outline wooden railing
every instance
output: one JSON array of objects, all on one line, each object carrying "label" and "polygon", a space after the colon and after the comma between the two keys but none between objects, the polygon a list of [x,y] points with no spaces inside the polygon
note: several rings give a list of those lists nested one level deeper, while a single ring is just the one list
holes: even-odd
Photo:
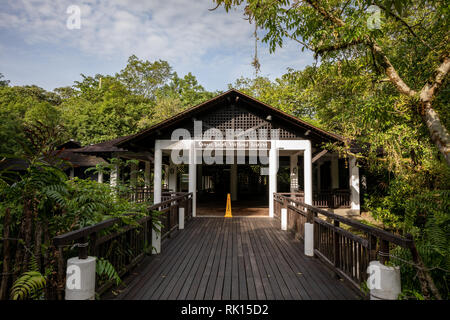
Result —
[{"label": "wooden railing", "polygon": [[410,249],[414,248],[413,240],[401,237],[381,229],[366,225],[354,220],[349,219],[304,203],[302,197],[297,194],[280,194],[274,193],[274,215],[280,217],[282,208],[287,208],[287,229],[297,238],[304,239],[305,222],[314,223],[314,254],[334,269],[336,273],[359,289],[361,284],[367,280],[367,268],[370,261],[377,260],[384,264],[389,260],[389,251],[396,246]]},{"label": "wooden railing", "polygon": [[[153,197],[154,193],[153,189],[152,189],[148,187],[131,187],[130,190],[123,194],[122,196],[129,201],[138,203],[147,202],[145,201],[151,202],[153,201]],[[169,192],[162,192],[161,197],[161,201],[163,201],[167,200],[172,197],[177,196],[183,195],[186,193],[184,192],[171,192],[167,191]]]},{"label": "wooden railing", "polygon": [[[63,298],[63,292],[65,284],[66,264],[67,259],[72,252],[73,247],[78,247],[78,255],[80,259],[85,259],[89,255],[108,260],[115,268],[120,276],[126,273],[148,253],[152,253],[152,235],[153,223],[152,219],[154,211],[160,212],[159,219],[161,222],[161,239],[167,238],[178,228],[178,220],[179,208],[184,208],[185,215],[185,219],[188,220],[192,217],[192,193],[184,193],[182,194],[174,195],[160,203],[152,205],[148,209],[149,214],[145,217],[139,218],[132,224],[125,224],[122,218],[114,218],[103,221],[97,224],[63,234],[58,236],[53,239],[54,244],[58,249],[58,282],[59,298]],[[112,284],[108,282],[96,290],[97,293],[102,293]],[[125,218],[133,220],[133,214],[129,214]]]},{"label": "wooden railing", "polygon": [[[331,191],[327,191],[313,192],[313,206],[320,208],[351,208],[350,194],[350,190],[333,190]],[[299,193],[294,193],[300,198],[304,198],[304,192],[302,191],[297,192]],[[286,194],[291,194],[290,192]]]},{"label": "wooden railing", "polygon": [[145,202],[147,201],[152,202],[153,198],[153,190],[149,187],[132,187],[129,194],[128,193],[127,197],[129,201],[138,203]]}]

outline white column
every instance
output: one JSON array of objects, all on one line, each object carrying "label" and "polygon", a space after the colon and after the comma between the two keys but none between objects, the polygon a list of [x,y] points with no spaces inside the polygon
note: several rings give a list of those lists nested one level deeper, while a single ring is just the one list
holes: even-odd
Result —
[{"label": "white column", "polygon": [[237,175],[237,165],[236,163],[232,163],[230,167],[230,186],[231,200],[236,202],[237,198],[238,178]]},{"label": "white column", "polygon": [[158,140],[155,141],[154,163],[154,203],[160,203],[161,201],[162,185],[162,151],[160,147],[160,144]]},{"label": "white column", "polygon": [[118,183],[119,171],[119,166],[116,164],[112,170],[111,169],[110,176],[110,184],[111,188],[113,188],[117,187]]},{"label": "white column", "polygon": [[282,208],[281,211],[281,230],[282,230],[286,231],[287,229],[287,208]]},{"label": "white column", "polygon": [[296,152],[295,154],[291,155],[290,156],[290,192],[293,193],[298,189],[298,168],[297,164],[298,160],[298,156]]},{"label": "white column", "polygon": [[[155,142],[154,161],[154,204],[161,203],[162,181],[162,151],[160,147],[160,143],[157,139]],[[153,247],[152,254],[159,254],[161,251],[161,234],[160,229],[152,230],[152,245]]]},{"label": "white column", "polygon": [[85,259],[79,259],[78,257],[74,257],[67,260],[67,264],[66,275],[67,273],[65,292],[65,300],[95,300],[95,288],[96,266],[96,257],[89,256]]},{"label": "white column", "polygon": [[145,171],[144,175],[145,179],[145,186],[148,187],[150,186],[151,169],[151,163],[148,161],[146,161],[145,164]]},{"label": "white column", "polygon": [[177,192],[177,169],[176,165],[172,164],[171,164],[169,168],[169,174],[168,185],[169,189],[175,192]]},{"label": "white column", "polygon": [[311,144],[309,140],[306,147],[304,151],[304,185],[305,203],[311,205],[312,205],[312,173]]},{"label": "white column", "polygon": [[[304,151],[304,195],[306,204],[312,205],[312,174],[311,143],[309,140]],[[305,255],[309,256],[313,256],[314,252],[314,246],[313,248],[314,240],[314,224],[306,222],[304,228],[305,228],[304,243],[304,251]]]},{"label": "white column", "polygon": [[179,230],[184,229],[185,215],[184,208],[179,208],[179,227],[177,228],[181,229]]},{"label": "white column", "polygon": [[194,141],[192,141],[191,144],[189,155],[189,187],[188,191],[193,193],[192,206],[192,216],[195,217],[196,215],[196,177],[197,179],[196,170],[197,167],[196,162],[196,156],[194,146]]},{"label": "white column", "polygon": [[103,183],[103,172],[98,172],[97,175],[97,182],[99,183]]},{"label": "white column", "polygon": [[272,140],[271,143],[271,148],[269,152],[269,215],[272,219],[274,216],[274,206],[273,199],[274,193],[278,192],[277,191],[277,180],[278,158],[278,151],[276,147],[276,142]]},{"label": "white column", "polygon": [[332,189],[338,189],[339,187],[339,172],[338,159],[337,155],[333,155],[331,161],[331,175]]},{"label": "white column", "polygon": [[74,178],[74,168],[71,168],[70,170],[70,174],[69,178],[72,179]]},{"label": "white column", "polygon": [[351,201],[351,209],[354,210],[360,210],[360,198],[359,177],[359,168],[356,164],[356,158],[354,157],[350,157],[349,162],[350,177]]}]

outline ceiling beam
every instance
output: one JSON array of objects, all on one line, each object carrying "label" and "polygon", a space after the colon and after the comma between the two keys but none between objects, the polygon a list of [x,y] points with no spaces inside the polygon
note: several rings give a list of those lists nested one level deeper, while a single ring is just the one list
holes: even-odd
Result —
[{"label": "ceiling beam", "polygon": [[312,159],[312,163],[314,163],[329,151],[325,149],[319,152],[315,155],[314,155]]}]

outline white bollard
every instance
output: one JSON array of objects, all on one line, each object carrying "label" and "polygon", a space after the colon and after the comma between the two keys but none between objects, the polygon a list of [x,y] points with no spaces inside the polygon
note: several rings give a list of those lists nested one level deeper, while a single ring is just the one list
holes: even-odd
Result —
[{"label": "white bollard", "polygon": [[304,237],[304,252],[306,256],[314,256],[314,225],[311,223],[305,223],[304,228],[305,228]]},{"label": "white bollard", "polygon": [[281,211],[281,230],[287,230],[287,210],[286,208],[282,208]]},{"label": "white bollard", "polygon": [[67,262],[65,297],[65,300],[95,300],[95,287],[96,265],[96,258],[90,256],[85,259],[80,259],[77,257],[70,258]]},{"label": "white bollard", "polygon": [[370,300],[397,300],[399,295],[401,292],[401,286],[400,267],[396,266],[395,267],[387,266],[382,264],[378,261],[370,261],[368,269],[369,277],[367,281],[367,284],[370,290]]},{"label": "white bollard", "polygon": [[152,254],[159,254],[161,251],[161,233],[160,226],[159,226],[155,228],[158,230],[156,230],[152,229]]},{"label": "white bollard", "polygon": [[185,216],[184,213],[184,208],[179,208],[179,229],[184,229]]}]

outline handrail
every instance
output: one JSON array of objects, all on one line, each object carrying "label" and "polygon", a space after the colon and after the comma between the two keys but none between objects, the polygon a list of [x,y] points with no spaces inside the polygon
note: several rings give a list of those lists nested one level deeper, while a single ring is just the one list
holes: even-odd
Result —
[{"label": "handrail", "polygon": [[[58,246],[70,244],[72,241],[86,237],[87,237],[93,233],[96,233],[114,225],[115,223],[120,221],[122,217],[117,217],[108,219],[91,226],[87,226],[80,229],[71,231],[53,238],[53,242],[55,246]],[[184,198],[188,196],[192,195],[192,193],[185,193],[184,195],[178,196],[161,202],[157,204],[152,205],[148,207],[148,211],[156,210],[159,208],[169,205],[173,202]],[[152,217],[148,216],[143,218],[148,220]],[[134,214],[130,213],[125,215],[126,217]]]},{"label": "handrail", "polygon": [[[153,215],[150,214],[141,218],[136,219],[136,224],[125,225],[111,233],[103,234],[101,232],[121,222],[123,217],[136,216],[136,213],[129,213],[121,217],[117,217],[105,220],[93,225],[59,235],[53,238],[53,242],[59,253],[57,256],[58,262],[58,297],[63,298],[64,282],[66,272],[65,267],[68,250],[64,250],[64,247],[72,246],[73,244],[78,245],[78,255],[81,260],[87,258],[89,252],[90,255],[107,259],[116,269],[120,276],[127,272],[143,258],[148,250],[152,248],[152,238],[153,222],[152,224]],[[156,210],[162,212],[160,216],[161,224],[161,238],[170,237],[172,232],[178,227],[178,215],[179,209],[184,207],[185,219],[188,220],[192,215],[192,209],[193,193],[172,193],[170,198],[159,203],[148,206],[149,213]],[[98,289],[99,295],[111,286],[111,282],[107,282]]]},{"label": "handrail", "polygon": [[[274,205],[274,217],[281,217],[282,208],[286,210],[285,222],[288,230],[294,233],[296,237],[304,239],[305,235],[305,223],[312,223],[314,227],[314,254],[331,267],[338,274],[359,290],[361,284],[367,279],[367,268],[370,262],[379,259],[382,264],[389,260],[390,247],[399,246],[407,249],[414,250],[414,242],[411,237],[406,238],[393,234],[385,230],[367,225],[362,223],[304,203],[303,194],[295,193],[274,193],[273,197]],[[341,223],[359,231],[362,234],[356,234],[341,227]]]},{"label": "handrail", "polygon": [[389,232],[385,230],[367,225],[359,222],[336,214],[304,203],[293,198],[288,198],[283,195],[287,194],[292,195],[296,195],[296,193],[277,193],[277,195],[280,195],[285,198],[287,202],[291,202],[315,213],[321,214],[336,221],[338,221],[355,228],[365,232],[369,233],[378,237],[382,239],[406,248],[412,248],[413,240],[398,236]]}]

